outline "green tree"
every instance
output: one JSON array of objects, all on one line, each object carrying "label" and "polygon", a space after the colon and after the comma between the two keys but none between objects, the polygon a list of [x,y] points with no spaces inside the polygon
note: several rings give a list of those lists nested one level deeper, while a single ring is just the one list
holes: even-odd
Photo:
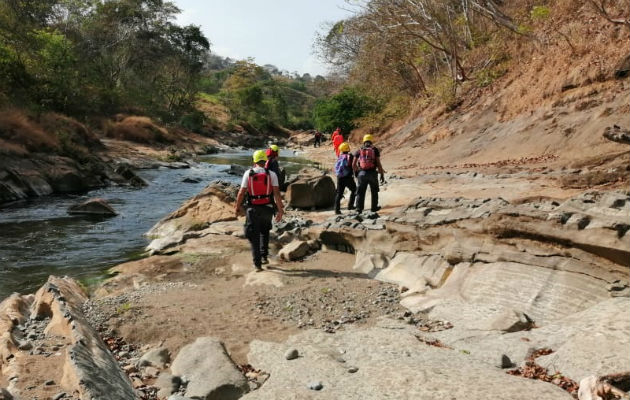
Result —
[{"label": "green tree", "polygon": [[313,119],[315,126],[318,130],[330,132],[337,127],[341,128],[343,132],[349,132],[356,127],[356,120],[372,112],[378,112],[380,108],[378,102],[371,98],[363,94],[357,88],[345,88],[343,91],[329,98],[317,101],[314,108],[313,115]]}]

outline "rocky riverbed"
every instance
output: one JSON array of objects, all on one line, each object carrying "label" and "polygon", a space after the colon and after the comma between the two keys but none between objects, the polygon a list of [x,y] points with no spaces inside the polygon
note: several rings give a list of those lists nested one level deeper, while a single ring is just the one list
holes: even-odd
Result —
[{"label": "rocky riverbed", "polygon": [[[334,215],[331,209],[304,210],[297,207],[273,231],[272,249],[276,255],[264,272],[254,273],[240,221],[233,216],[234,188],[226,184],[212,185],[153,227],[152,257],[116,266],[115,276],[92,290],[89,297],[72,280],[53,278],[34,296],[12,296],[0,305],[1,386],[15,398],[105,398],[102,393],[118,393],[116,398],[167,399],[203,398],[304,399],[315,398],[548,399],[592,398],[598,387],[623,397],[628,389],[630,325],[630,285],[628,281],[630,196],[627,190],[579,190],[546,185],[573,172],[559,169],[547,173],[439,172],[407,178],[390,178],[381,193],[383,209],[378,213]],[[64,368],[49,369],[47,359]],[[434,196],[424,196],[429,186]],[[450,186],[452,196],[442,195]]]}]

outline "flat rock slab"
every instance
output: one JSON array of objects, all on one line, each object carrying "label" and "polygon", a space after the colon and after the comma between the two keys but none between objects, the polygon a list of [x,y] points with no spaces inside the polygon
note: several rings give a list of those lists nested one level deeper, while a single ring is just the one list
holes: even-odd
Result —
[{"label": "flat rock slab", "polygon": [[190,397],[196,397],[207,400],[227,400],[238,399],[249,390],[247,381],[234,364],[228,355],[222,342],[215,338],[207,337],[199,337],[191,344],[185,346],[180,350],[171,367],[172,373],[188,381],[185,396]]},{"label": "flat rock slab", "polygon": [[[530,349],[550,348],[554,352],[549,355],[538,357],[535,362],[553,372],[557,371],[578,382],[589,375],[596,375],[600,376],[622,372],[630,369],[630,355],[627,350],[630,345],[630,315],[627,311],[630,307],[630,298],[611,298],[595,305],[586,310],[566,317],[544,326],[527,331],[504,333],[473,326],[465,322],[454,322],[454,328],[430,334],[457,351],[465,352],[479,363],[490,365],[498,365],[503,355],[507,355],[512,361],[519,365],[523,363]],[[480,319],[476,305],[469,305],[463,303],[444,303],[434,309],[432,313],[440,313],[449,308],[452,316],[456,312]]]},{"label": "flat rock slab", "polygon": [[[270,378],[261,388],[243,397],[243,399],[405,399],[441,400],[446,399],[468,400],[481,399],[522,399],[553,400],[572,399],[571,395],[551,384],[512,376],[495,367],[481,363],[458,351],[426,345],[416,338],[417,330],[395,321],[381,320],[377,326],[367,329],[353,329],[331,335],[318,330],[312,330],[290,337],[285,344],[257,341],[250,343],[249,363],[270,373]],[[287,346],[299,348],[301,357],[288,361],[283,357]],[[319,391],[309,390],[309,384],[313,382],[321,382],[323,387]],[[348,364],[359,368],[355,373],[348,373]]]}]

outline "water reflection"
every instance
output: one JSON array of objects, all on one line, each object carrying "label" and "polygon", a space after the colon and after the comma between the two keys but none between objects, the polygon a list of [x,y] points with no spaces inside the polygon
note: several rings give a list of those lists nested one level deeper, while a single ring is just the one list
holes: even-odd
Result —
[{"label": "water reflection", "polygon": [[[219,154],[202,158],[200,163],[189,169],[174,170],[166,169],[138,171],[139,175],[149,183],[148,187],[141,189],[114,187],[93,191],[88,194],[79,196],[54,196],[32,200],[0,209],[0,300],[15,291],[24,293],[33,291],[43,283],[50,274],[71,276],[78,279],[88,280],[99,277],[108,268],[136,257],[148,243],[148,239],[143,236],[158,220],[179,207],[182,202],[198,193],[211,182],[218,179],[239,182],[241,177],[227,175],[225,165],[236,164],[247,166],[251,164],[250,152]],[[108,201],[119,214],[110,218],[94,218],[68,215],[66,211],[70,205],[93,197],[101,197]],[[285,156],[280,159],[291,174],[312,163],[307,161]],[[199,183],[183,183],[184,178],[198,178]]]}]

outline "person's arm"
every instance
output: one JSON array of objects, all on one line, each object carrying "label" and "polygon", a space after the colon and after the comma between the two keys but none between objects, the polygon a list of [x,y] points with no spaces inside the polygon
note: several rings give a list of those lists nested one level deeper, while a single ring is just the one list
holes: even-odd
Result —
[{"label": "person's arm", "polygon": [[234,210],[237,217],[242,213],[242,206],[247,190],[246,188],[241,187],[238,193],[236,201]]},{"label": "person's arm", "polygon": [[358,157],[355,155],[352,160],[352,168],[355,173],[358,171]]},{"label": "person's arm", "polygon": [[385,172],[382,166],[380,159],[380,157],[377,157],[376,160],[377,168],[380,175],[383,176]]},{"label": "person's arm", "polygon": [[273,186],[273,193],[277,210],[276,217],[275,215],[275,220],[276,222],[280,222],[284,213],[284,209],[283,200],[278,186]]}]

